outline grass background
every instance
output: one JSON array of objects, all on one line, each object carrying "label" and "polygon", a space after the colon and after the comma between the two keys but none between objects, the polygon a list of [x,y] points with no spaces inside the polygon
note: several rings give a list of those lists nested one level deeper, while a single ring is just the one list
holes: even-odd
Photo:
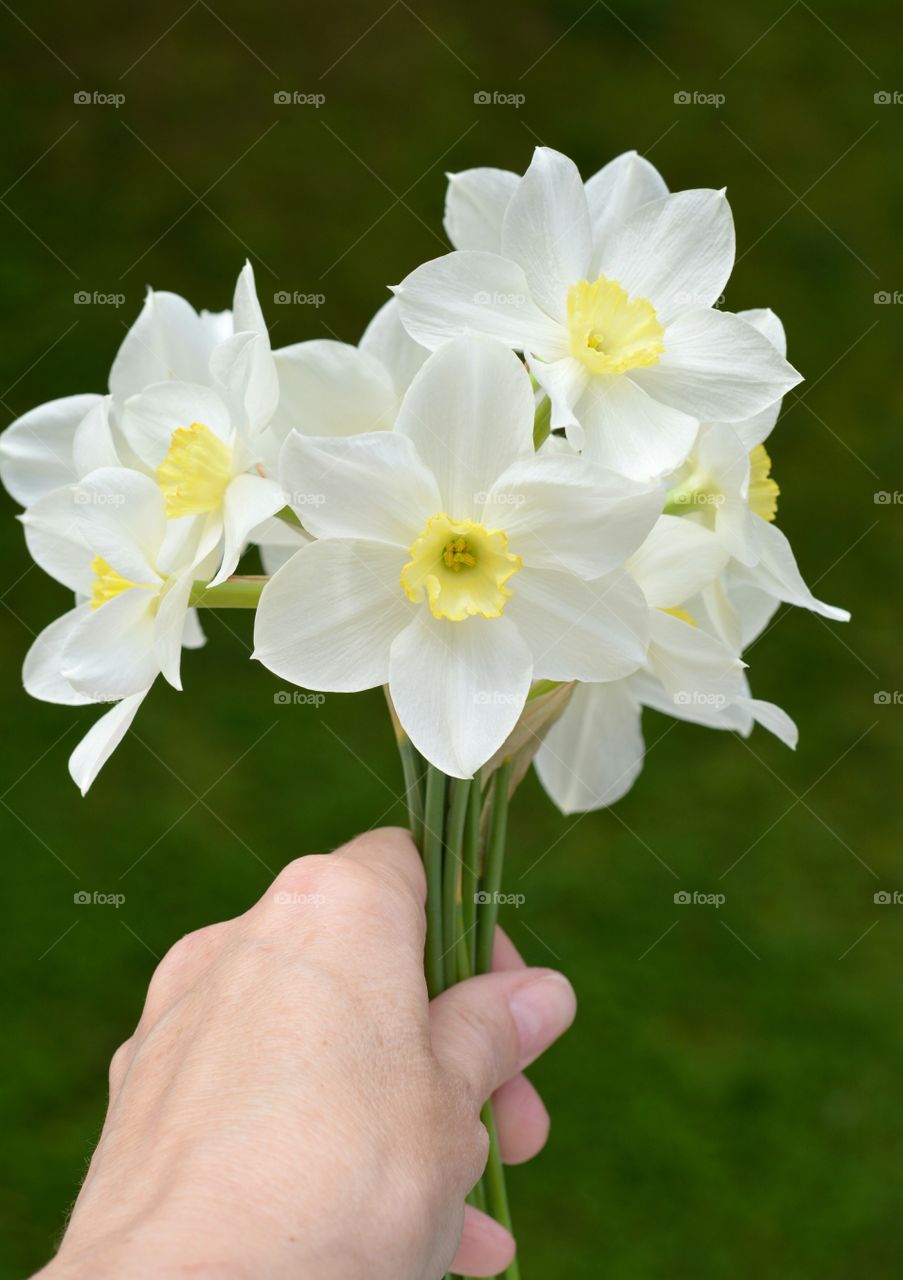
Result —
[{"label": "grass background", "polygon": [[[586,174],[631,146],[651,156],[673,188],[727,185],[738,225],[739,260],[725,299],[730,309],[771,304],[788,324],[791,358],[809,380],[788,402],[771,449],[782,490],[780,518],[817,593],[854,611],[847,629],[787,610],[750,656],[755,693],[786,705],[802,729],[796,756],[760,731],[745,742],[648,715],[649,767],[616,810],[565,822],[530,779],[514,810],[508,885],[527,900],[504,921],[530,961],[560,964],[573,978],[582,1003],[577,1029],[534,1070],[554,1117],[546,1154],[510,1177],[527,1279],[547,1273],[656,1279],[897,1277],[901,1244],[903,907],[875,905],[875,891],[903,889],[898,813],[903,706],[874,699],[899,687],[900,505],[873,496],[901,491],[900,303],[876,304],[876,292],[901,290],[901,102],[875,102],[875,93],[901,91],[898,7],[888,0],[724,6],[563,0],[359,3],[330,6],[164,0],[152,7],[14,0],[0,9],[3,130],[0,386],[7,419],[50,397],[104,387],[112,356],[149,283],[222,308],[248,252],[277,346],[309,336],[355,340],[389,284],[442,249],[443,172],[486,163],[523,170],[537,141],[572,154]],[[184,931],[243,910],[284,861],[400,815],[398,769],[380,695],[328,698],[322,708],[274,705],[278,681],[248,661],[249,618],[210,617],[208,649],[185,658],[186,696],[158,687],[87,800],[78,799],[65,760],[93,713],[28,702],[17,677],[30,637],[67,606],[64,591],[29,566],[11,503],[5,499],[1,625],[4,1081],[3,1085],[4,1277],[20,1276],[48,1257],[102,1121],[107,1058],[132,1028],[155,960]],[[725,893],[723,909],[675,906],[677,889]],[[74,905],[77,890],[126,894],[122,908]],[[277,291],[325,295],[321,307],[273,305]],[[321,108],[273,102],[284,91],[326,94]],[[123,306],[74,304],[75,291],[125,295]],[[76,92],[125,94],[122,106],[75,104]],[[525,95],[520,106],[475,104],[477,91]],[[674,102],[678,93],[724,95],[721,105]]]}]

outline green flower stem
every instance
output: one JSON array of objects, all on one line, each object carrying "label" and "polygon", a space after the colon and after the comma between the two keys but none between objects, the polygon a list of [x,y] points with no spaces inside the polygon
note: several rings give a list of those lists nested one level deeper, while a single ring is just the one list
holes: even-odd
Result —
[{"label": "green flower stem", "polygon": [[426,778],[426,795],[422,852],[427,881],[427,933],[425,961],[428,990],[431,999],[444,988],[444,959],[442,893],[443,887],[443,850],[446,809],[447,778],[442,772],[428,764]]},{"label": "green flower stem", "polygon": [[483,872],[477,932],[476,974],[487,973],[491,970],[494,938],[498,912],[498,898],[501,886],[507,826],[508,798],[508,788],[512,761],[506,760],[495,772],[492,791],[492,803],[490,827],[485,866]]},{"label": "green flower stem", "polygon": [[538,449],[550,434],[551,414],[551,400],[546,394],[535,411],[533,434],[534,448]]},{"label": "green flower stem", "polygon": [[404,736],[398,743],[405,784],[405,798],[409,825],[414,842],[418,849],[423,850],[424,817],[422,781],[424,762],[408,738]]},{"label": "green flower stem", "polygon": [[464,837],[462,879],[462,928],[467,960],[465,976],[470,976],[475,972],[476,962],[477,918],[477,893],[479,884],[480,864],[481,778],[478,770],[472,782],[469,798]]},{"label": "green flower stem", "polygon": [[443,881],[444,935],[444,984],[447,988],[455,983],[457,966],[458,900],[459,872],[462,866],[463,841],[471,784],[469,780],[456,779],[452,784],[452,798],[449,810],[444,854],[445,860]]},{"label": "green flower stem", "polygon": [[190,607],[217,608],[233,608],[256,609],[263,589],[269,580],[267,576],[255,576],[233,577],[218,586],[211,588],[205,583],[198,581],[193,584],[189,601]]}]

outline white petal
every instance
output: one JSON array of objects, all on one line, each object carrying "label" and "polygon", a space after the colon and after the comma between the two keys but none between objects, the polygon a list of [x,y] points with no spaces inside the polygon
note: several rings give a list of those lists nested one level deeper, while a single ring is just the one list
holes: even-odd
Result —
[{"label": "white petal", "polygon": [[595,377],[589,382],[577,408],[577,416],[584,433],[584,447],[587,457],[600,465],[641,482],[676,469],[687,458],[698,429],[697,419],[649,394],[628,376]]},{"label": "white petal", "polygon": [[530,165],[507,204],[502,227],[502,256],[518,263],[524,270],[533,299],[543,311],[565,324],[567,317],[567,296],[570,285],[584,279],[589,271],[592,248],[592,239],[586,193],[577,167],[568,157],[547,147],[537,147]]},{"label": "white petal", "polygon": [[246,261],[239,275],[236,285],[233,302],[233,318],[234,332],[252,331],[262,335],[267,335],[267,326],[257,296],[254,273],[250,261]]},{"label": "white petal", "polygon": [[668,194],[667,185],[653,165],[633,150],[615,158],[589,179],[585,185],[593,237],[595,268],[592,273],[594,279],[602,272],[598,264],[603,249],[612,235],[635,210],[649,201],[660,199]]},{"label": "white petal", "polygon": [[225,402],[229,407],[232,423],[240,429],[246,438],[252,439],[265,428],[275,413],[280,393],[277,371],[266,333],[247,332],[236,334],[218,346],[211,355],[210,364],[211,375]]},{"label": "white petal", "polygon": [[82,604],[58,618],[41,632],[30,647],[23,665],[23,684],[29,695],[43,701],[69,705],[80,705],[94,701],[89,696],[75,689],[62,675],[62,657],[63,651],[74,628],[79,625],[90,609],[90,605]]},{"label": "white petal", "polygon": [[254,657],[276,674],[302,687],[329,692],[355,692],[385,683],[389,673],[389,649],[393,640],[411,619],[413,608],[400,587],[400,575],[406,556],[401,550],[377,543],[331,540],[314,542],[298,551],[266,584],[256,613]]},{"label": "white petal", "polygon": [[150,469],[156,469],[163,461],[170,448],[173,434],[176,430],[198,424],[204,425],[225,442],[230,441],[232,426],[229,411],[219,394],[206,386],[183,382],[170,382],[153,385],[127,401],[121,413],[122,432],[135,452]]},{"label": "white petal", "polygon": [[546,792],[564,814],[586,812],[612,805],[629,791],[642,769],[645,751],[641,725],[641,711],[626,680],[605,684],[577,685],[561,718],[547,730],[535,759],[536,770]]},{"label": "white petal", "polygon": [[141,313],[128,332],[116,355],[110,374],[109,386],[115,401],[119,404],[153,384],[170,380],[205,382],[207,375],[207,363],[211,347],[209,335],[193,307],[184,298],[172,293],[149,290]]},{"label": "white petal", "polygon": [[[585,363],[570,356],[566,356],[556,361],[546,362],[528,356],[527,362],[533,376],[549,397],[551,404],[550,430],[568,428],[573,436],[576,424],[576,409],[591,379],[591,375]],[[573,439],[575,448],[583,447],[583,430],[579,427],[579,440]]]},{"label": "white petal", "polygon": [[287,521],[276,517],[270,517],[249,534],[251,541],[258,545],[265,574],[272,576],[282,567],[293,554],[311,541],[310,535]]},{"label": "white petal", "polygon": [[434,473],[445,510],[453,519],[469,518],[504,470],[515,461],[533,455],[534,398],[528,372],[514,354],[493,340],[472,337],[453,340],[432,354],[411,384],[396,421],[395,432],[411,439],[424,463]]},{"label": "white petal", "polygon": [[520,181],[519,175],[510,171],[486,167],[450,174],[446,196],[444,218],[445,231],[454,248],[461,250],[475,250],[500,254],[503,217],[508,204]]},{"label": "white petal", "polygon": [[778,352],[786,358],[787,352],[787,342],[785,329],[780,319],[772,309],[768,308],[746,309],[736,313],[740,319],[749,324],[765,337]]},{"label": "white petal", "polygon": [[233,573],[248,541],[252,530],[264,520],[272,516],[286,504],[286,498],[281,486],[274,481],[252,474],[244,474],[234,478],[225,493],[223,517],[224,521],[224,545],[222,562],[216,575],[208,585],[215,586],[224,581]]},{"label": "white petal", "polygon": [[[783,401],[779,398],[772,404],[751,417],[734,424],[734,429],[748,451],[764,441],[769,436],[777,421]],[[762,334],[782,356],[786,357],[787,351],[786,336],[782,322],[772,310],[767,308],[739,311],[736,315]]]},{"label": "white petal", "polygon": [[402,323],[415,340],[431,350],[460,335],[475,334],[497,339],[516,350],[530,350],[544,359],[556,359],[568,353],[568,337],[562,326],[541,310],[531,298],[527,278],[521,266],[496,254],[466,250],[449,254],[421,265],[393,290],[398,298]]},{"label": "white petal", "polygon": [[389,667],[390,694],[400,722],[416,748],[433,766],[452,777],[471,777],[501,746],[514,727],[525,704],[530,685],[532,665],[529,649],[512,621],[506,617],[492,619],[472,618],[459,622],[436,619],[424,608],[392,644]]},{"label": "white petal", "polygon": [[639,584],[651,608],[664,609],[677,607],[715,580],[727,562],[728,554],[714,533],[686,517],[661,515],[643,546],[628,560],[627,569]]},{"label": "white petal", "polygon": [[64,397],[42,404],[16,419],[0,436],[0,477],[6,489],[23,506],[28,506],[54,489],[75,482],[79,477],[73,458],[73,446],[77,427],[88,412],[103,400],[95,393]]},{"label": "white petal", "polygon": [[796,724],[783,709],[770,702],[752,698],[740,698],[737,703],[751,712],[755,720],[794,751],[798,743],[799,732]]},{"label": "white petal", "polygon": [[756,518],[750,510],[748,503],[750,468],[749,452],[731,425],[722,423],[702,426],[694,450],[696,470],[709,478],[716,488],[718,501],[714,508],[714,527],[718,537],[730,554],[745,564],[754,563],[756,558],[753,541],[752,524]]},{"label": "white petal", "polygon": [[642,205],[614,230],[602,247],[599,257],[600,274],[619,282],[630,295],[650,299],[662,321],[666,323],[686,307],[709,307],[721,296],[733,265],[735,250],[733,216],[723,192],[703,189],[679,192]]},{"label": "white petal", "polygon": [[349,344],[324,339],[298,343],[275,352],[274,358],[279,377],[280,397],[275,423],[278,431],[288,434],[292,429],[311,436],[347,436],[391,428],[397,411],[398,397],[389,372],[374,355]]},{"label": "white petal", "polygon": [[69,773],[84,796],[100,770],[124,737],[149,689],[145,689],[121,701],[102,716],[95,723],[75,749],[69,759]]},{"label": "white petal", "polygon": [[845,609],[829,605],[815,598],[801,577],[790,543],[782,531],[773,524],[760,518],[753,518],[753,525],[758,564],[753,568],[746,569],[738,565],[735,570],[737,577],[787,603],[804,608],[836,621],[849,621],[850,613]]},{"label": "white petal", "polygon": [[189,572],[173,582],[161,596],[155,618],[154,651],[155,660],[160,672],[171,685],[178,690],[182,689],[180,670],[181,655],[188,616],[188,603],[195,576]]},{"label": "white petal", "polygon": [[39,567],[55,579],[79,594],[90,595],[94,576],[90,566],[94,554],[87,545],[79,516],[81,509],[76,503],[75,487],[67,486],[50,492],[30,506],[21,517],[29,552]]},{"label": "white petal", "polygon": [[698,308],[683,312],[666,330],[664,341],[665,349],[657,366],[632,371],[631,378],[658,400],[693,414],[702,420],[732,422],[747,418],[765,408],[801,381],[801,377],[760,333],[733,314],[709,309]]},{"label": "white petal", "polygon": [[376,358],[389,374],[396,396],[400,400],[429,353],[427,348],[423,347],[410,336],[401,322],[398,299],[394,297],[383,305],[370,321],[360,341],[359,350],[365,354]]},{"label": "white petal", "polygon": [[685,708],[696,706],[722,710],[734,702],[744,691],[743,663],[725,646],[697,626],[658,610],[652,610],[650,618],[649,668],[661,683],[673,706]]},{"label": "white petal", "polygon": [[505,615],[513,619],[532,652],[536,679],[600,681],[619,679],[635,671],[645,661],[648,638],[648,608],[640,590],[627,574],[616,572],[589,582],[565,573],[544,569],[525,569],[511,580],[512,598],[506,603]]},{"label": "white petal", "polygon": [[148,688],[160,670],[154,655],[156,593],[136,587],[125,591],[87,613],[73,630],[63,652],[63,675],[75,688],[97,700],[111,700],[123,698]]},{"label": "white petal", "polygon": [[123,468],[102,468],[92,473],[76,487],[74,498],[85,542],[94,553],[131,582],[148,585],[158,582],[156,563],[166,526],[163,495],[157,485],[148,476]]},{"label": "white petal", "polygon": [[597,577],[621,565],[649,534],[661,510],[662,494],[658,487],[638,484],[588,463],[582,456],[560,452],[543,454],[509,466],[490,491],[481,518],[482,523],[503,528],[509,539],[509,549],[527,563],[554,569],[567,569],[585,578]]},{"label": "white petal", "polygon": [[348,437],[308,437],[294,433],[288,438],[281,454],[280,477],[288,501],[309,533],[317,537],[359,538],[389,543],[406,548],[422,533],[428,520],[442,510],[442,498],[433,475],[421,460],[411,439],[396,432],[378,432]]},{"label": "white petal", "polygon": [[104,467],[115,467],[132,464],[120,457],[110,418],[112,398],[107,396],[100,399],[87,413],[76,428],[72,448],[73,463],[77,479],[81,479],[94,470]]},{"label": "white petal", "polygon": [[186,618],[182,641],[182,647],[193,650],[200,649],[206,645],[206,636],[200,622],[197,609],[189,609]]}]

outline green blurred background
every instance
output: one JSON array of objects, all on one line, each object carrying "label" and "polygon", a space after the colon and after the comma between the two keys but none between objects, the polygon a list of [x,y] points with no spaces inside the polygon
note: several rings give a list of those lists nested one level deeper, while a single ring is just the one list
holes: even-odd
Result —
[{"label": "green blurred background", "polygon": [[[892,0],[711,6],[566,0],[301,6],[270,0],[121,5],[19,0],[0,9],[3,129],[1,384],[5,421],[46,398],[104,387],[111,359],[150,282],[220,309],[249,253],[276,346],[311,336],[356,340],[390,283],[442,249],[443,172],[484,163],[523,170],[537,141],[572,154],[587,175],[625,148],[649,154],[673,188],[727,185],[737,221],[739,260],[726,297],[729,309],[772,304],[788,325],[791,358],[809,380],[790,400],[770,446],[782,492],[779,518],[819,596],[853,609],[848,628],[788,610],[749,656],[755,693],[785,705],[802,730],[795,756],[760,730],[747,742],[647,715],[648,768],[615,811],[564,821],[530,779],[514,808],[508,887],[527,900],[504,921],[529,961],[561,965],[582,999],[578,1026],[534,1071],[554,1118],[547,1152],[510,1176],[526,1275],[606,1275],[620,1279],[899,1276],[903,1166],[903,906],[875,904],[875,892],[903,889],[898,810],[901,764],[899,635],[903,272],[899,12]],[[159,685],[86,801],[67,779],[66,756],[95,714],[29,702],[18,671],[32,634],[67,607],[66,592],[29,565],[11,503],[4,498],[2,645],[3,1088],[4,1278],[22,1276],[50,1254],[103,1119],[107,1058],[133,1027],[155,960],[185,931],[244,910],[285,861],[401,815],[397,761],[380,694],[327,698],[324,707],[274,705],[278,681],[248,659],[250,617],[208,616],[209,647],[184,661],[185,697]],[[675,905],[677,890],[724,893],[723,908]],[[74,892],[124,893],[123,906],[75,906]],[[123,306],[74,304],[76,291],[125,295]],[[278,291],[324,295],[323,306],[273,304]],[[278,105],[275,93],[325,94],[323,105]],[[123,104],[76,104],[75,94],[125,94]],[[479,92],[524,95],[520,105],[475,103]]]}]

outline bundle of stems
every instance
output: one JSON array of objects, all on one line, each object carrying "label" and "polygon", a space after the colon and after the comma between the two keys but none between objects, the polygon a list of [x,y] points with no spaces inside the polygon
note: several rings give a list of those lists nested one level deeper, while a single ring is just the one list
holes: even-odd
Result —
[{"label": "bundle of stems", "polygon": [[[410,829],[423,858],[427,879],[425,968],[430,999],[455,983],[491,970],[505,851],[512,759],[506,758],[483,779],[479,773],[471,779],[450,778],[426,762],[403,734],[399,740]],[[482,1118],[491,1139],[486,1171],[469,1196],[469,1202],[513,1230],[493,1109],[491,1099],[483,1107]],[[521,1280],[516,1258],[503,1273],[504,1280]]]}]

